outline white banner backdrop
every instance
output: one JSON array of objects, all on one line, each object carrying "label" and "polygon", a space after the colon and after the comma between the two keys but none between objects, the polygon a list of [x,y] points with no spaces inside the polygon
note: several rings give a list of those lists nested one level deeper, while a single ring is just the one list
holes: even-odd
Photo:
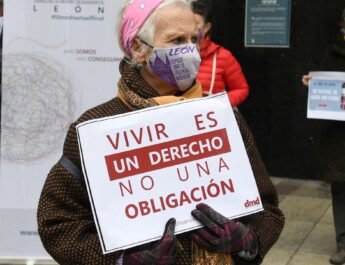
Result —
[{"label": "white banner backdrop", "polygon": [[41,244],[37,231],[36,210],[41,190],[48,172],[61,155],[63,141],[69,125],[86,109],[111,99],[117,92],[116,84],[119,77],[118,66],[122,56],[117,44],[115,32],[117,16],[119,9],[119,1],[101,0],[5,0],[3,55],[1,122],[0,199],[0,258],[7,259],[47,258],[48,256]]}]

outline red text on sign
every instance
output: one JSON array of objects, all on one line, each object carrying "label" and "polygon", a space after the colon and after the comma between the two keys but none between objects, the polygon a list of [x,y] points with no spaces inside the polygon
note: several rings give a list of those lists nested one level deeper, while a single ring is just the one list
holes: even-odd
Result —
[{"label": "red text on sign", "polygon": [[219,129],[219,130],[208,132],[154,145],[111,155],[105,156],[105,160],[109,175],[110,180],[115,180],[151,171],[173,166],[214,156],[230,152],[231,149],[226,129]]},{"label": "red text on sign", "polygon": [[196,124],[196,126],[199,131],[202,130],[206,129],[207,127],[212,128],[216,127],[218,123],[216,119],[213,117],[215,113],[214,112],[210,112],[206,114],[206,120],[203,114],[198,114],[194,116]]},{"label": "red text on sign", "polygon": [[133,145],[137,145],[142,144],[145,138],[150,142],[151,142],[165,138],[170,138],[166,132],[166,126],[162,123],[158,123],[153,126],[153,129],[149,126],[143,127],[136,129],[131,129],[127,131],[117,132],[113,136],[107,135],[106,137],[109,142],[113,148],[116,150],[120,147],[120,143],[126,147],[129,147]]}]

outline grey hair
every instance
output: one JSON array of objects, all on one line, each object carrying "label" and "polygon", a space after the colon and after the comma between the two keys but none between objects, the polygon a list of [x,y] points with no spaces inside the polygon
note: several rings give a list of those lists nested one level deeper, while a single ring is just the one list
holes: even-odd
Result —
[{"label": "grey hair", "polygon": [[[154,39],[154,35],[156,31],[156,26],[159,20],[159,16],[160,10],[166,7],[171,5],[180,6],[188,8],[192,8],[190,2],[186,0],[164,0],[151,14],[147,19],[142,27],[138,32],[137,37],[149,44],[152,44]],[[120,28],[123,17],[124,11],[126,7],[131,0],[124,0],[122,7],[119,13],[117,24],[117,37],[119,46],[126,58],[130,65],[134,66],[138,64],[137,63],[134,58],[123,49],[121,42],[121,33]],[[146,53],[151,48],[147,45],[143,44],[140,48],[140,53]]]}]

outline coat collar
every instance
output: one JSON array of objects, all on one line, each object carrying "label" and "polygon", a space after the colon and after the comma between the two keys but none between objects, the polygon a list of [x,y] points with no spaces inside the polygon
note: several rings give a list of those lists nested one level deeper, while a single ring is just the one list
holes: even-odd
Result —
[{"label": "coat collar", "polygon": [[221,46],[213,42],[209,39],[204,39],[206,40],[203,40],[200,46],[200,53],[202,60],[211,54],[213,54],[216,50],[220,48]]}]

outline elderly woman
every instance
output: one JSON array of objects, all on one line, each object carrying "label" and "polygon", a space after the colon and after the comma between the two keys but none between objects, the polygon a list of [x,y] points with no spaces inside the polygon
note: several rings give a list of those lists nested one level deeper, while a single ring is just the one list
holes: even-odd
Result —
[{"label": "elderly woman", "polygon": [[[121,264],[125,265],[182,264],[250,264],[260,263],[267,252],[277,239],[284,225],[284,217],[278,208],[277,195],[273,185],[260,159],[250,132],[240,116],[236,114],[260,193],[265,210],[257,214],[236,220],[229,220],[205,204],[199,204],[191,214],[206,226],[195,231],[174,236],[175,219],[169,220],[160,241],[147,244],[124,251],[120,251],[103,255],[93,218],[87,191],[79,179],[81,167],[76,132],[76,125],[87,120],[110,116],[158,105],[202,96],[201,87],[195,80],[200,62],[200,56],[197,48],[198,32],[195,20],[189,5],[185,0],[127,0],[120,14],[119,38],[120,44],[125,54],[125,58],[120,64],[121,78],[118,83],[118,95],[113,99],[86,112],[70,127],[65,141],[62,158],[50,171],[42,192],[38,209],[38,218],[39,234],[46,249],[59,264]],[[187,52],[179,57],[185,64],[184,75],[171,69],[169,62],[170,50],[179,48]]]}]

